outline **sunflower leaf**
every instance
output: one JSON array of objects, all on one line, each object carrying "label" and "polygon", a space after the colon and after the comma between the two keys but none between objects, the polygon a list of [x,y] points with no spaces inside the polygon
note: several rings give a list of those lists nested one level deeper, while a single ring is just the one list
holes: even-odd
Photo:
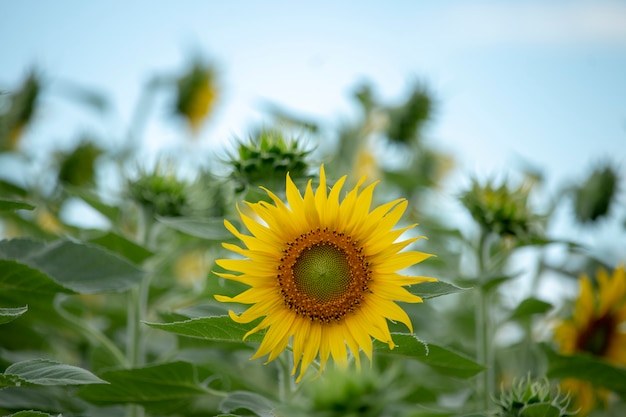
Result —
[{"label": "sunflower leaf", "polygon": [[256,415],[260,417],[272,417],[275,415],[272,411],[274,406],[268,399],[256,393],[243,391],[236,391],[233,392],[221,402],[219,408],[221,412],[230,413],[230,412],[242,409],[251,411]]},{"label": "sunflower leaf", "polygon": [[169,217],[164,217],[158,216],[157,220],[167,226],[180,232],[196,237],[212,241],[220,241],[229,240],[233,238],[233,236],[226,228],[222,219],[187,218]]},{"label": "sunflower leaf", "polygon": [[164,364],[148,366],[141,368],[110,370],[99,375],[110,384],[106,385],[92,385],[81,388],[79,394],[83,399],[96,404],[111,404],[128,403],[151,404],[161,404],[165,401],[173,402],[177,400],[183,400],[195,395],[206,395],[207,391],[198,381],[197,370],[192,364],[187,362],[178,361]]},{"label": "sunflower leaf", "polygon": [[36,207],[24,201],[0,198],[0,212],[7,211],[11,211],[23,209],[26,210],[32,210]]},{"label": "sunflower leaf", "polygon": [[109,232],[105,234],[91,239],[90,238],[89,242],[105,248],[122,256],[137,265],[139,265],[149,258],[154,255],[151,251],[120,235],[113,232]]},{"label": "sunflower leaf", "polygon": [[483,366],[466,357],[440,346],[431,344],[426,344],[418,339],[413,334],[399,333],[392,333],[393,340],[396,345],[394,349],[389,350],[388,345],[379,341],[374,341],[374,350],[378,353],[395,356],[400,356],[417,360],[429,366],[442,374],[462,378],[468,378],[475,375],[484,369]]},{"label": "sunflower leaf", "polygon": [[23,314],[28,310],[28,305],[23,307],[11,308],[0,308],[0,324],[7,323],[14,320],[19,317]]},{"label": "sunflower leaf", "polygon": [[[185,336],[207,340],[216,341],[241,342],[246,333],[253,329],[257,323],[256,321],[251,323],[245,324],[236,323],[228,316],[216,316],[214,317],[193,318],[189,320],[167,323],[155,323],[143,322],[148,326],[170,332],[181,336]],[[263,333],[255,333],[246,338],[245,342],[261,342],[263,338]]]},{"label": "sunflower leaf", "polygon": [[[102,248],[96,246],[61,240],[48,243],[29,239],[0,240],[0,260],[15,261],[22,265],[36,269],[50,278],[57,284],[74,292],[86,294],[121,291],[125,290],[139,283],[143,276],[143,272],[127,260]],[[11,285],[17,285],[23,280],[15,278]]]},{"label": "sunflower leaf", "polygon": [[90,372],[82,368],[44,359],[33,359],[15,363],[9,366],[6,370],[4,374],[6,376],[19,378],[19,380],[32,384],[39,385],[74,385],[97,384],[105,384],[107,383]]},{"label": "sunflower leaf", "polygon": [[589,382],[595,386],[606,388],[619,394],[622,398],[626,398],[626,369],[621,367],[617,367],[594,357],[581,355],[561,355],[557,353],[548,346],[543,343],[542,347],[548,358],[549,364],[547,374],[548,378],[573,378]]},{"label": "sunflower leaf", "polygon": [[540,300],[536,298],[530,297],[531,298],[524,299],[516,308],[513,312],[510,317],[511,320],[522,320],[536,314],[542,314],[547,312],[553,307],[550,303]]},{"label": "sunflower leaf", "polygon": [[460,292],[468,290],[466,288],[462,288],[452,284],[442,281],[437,281],[435,282],[424,282],[408,287],[408,291],[415,295],[419,296],[424,299],[427,299]]}]

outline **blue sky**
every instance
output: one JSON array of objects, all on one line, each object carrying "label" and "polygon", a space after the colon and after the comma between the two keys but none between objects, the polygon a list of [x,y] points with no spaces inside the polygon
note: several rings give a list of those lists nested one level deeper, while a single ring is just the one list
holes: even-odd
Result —
[{"label": "blue sky", "polygon": [[[263,117],[260,103],[266,99],[333,124],[351,115],[350,90],[364,78],[376,84],[379,95],[389,101],[398,100],[416,78],[429,83],[439,100],[439,111],[428,135],[432,141],[458,155],[466,173],[491,173],[510,168],[520,157],[545,168],[551,176],[575,175],[608,156],[626,167],[626,2],[590,1],[468,2],[361,1],[343,2],[236,1],[230,2],[192,1],[178,2],[121,2],[43,1],[1,2],[0,49],[0,87],[12,87],[32,65],[39,66],[50,79],[68,79],[109,92],[117,110],[112,117],[121,131],[126,124],[143,83],[156,72],[176,72],[193,52],[199,51],[217,60],[222,79],[222,99],[215,117],[203,132],[200,141],[210,147],[219,147],[236,135],[245,136],[247,128]],[[94,123],[66,102],[52,102],[39,116],[49,125],[31,132],[29,140],[51,143],[67,135],[69,123],[80,130]],[[161,122],[166,102],[154,110],[148,132],[152,148],[166,147],[180,136],[180,129]]]}]

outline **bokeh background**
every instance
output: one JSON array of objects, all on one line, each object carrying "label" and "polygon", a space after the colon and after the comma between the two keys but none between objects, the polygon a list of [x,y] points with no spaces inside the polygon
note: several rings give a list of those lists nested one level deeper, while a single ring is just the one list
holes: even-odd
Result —
[{"label": "bokeh background", "polygon": [[[67,1],[25,1],[0,3],[0,89],[8,90],[19,84],[27,72],[35,68],[48,82],[49,90],[68,91],[68,86],[83,86],[103,93],[107,100],[99,117],[62,94],[47,94],[34,122],[23,136],[21,145],[34,156],[73,147],[84,132],[122,144],[145,84],[158,75],[180,73],[198,55],[213,62],[219,74],[220,97],[208,123],[193,137],[185,137],[179,121],[168,115],[171,97],[159,96],[147,114],[140,150],[147,160],[184,151],[198,160],[214,160],[232,147],[233,138],[246,138],[250,129],[266,121],[269,108],[282,108],[319,124],[322,137],[333,134],[341,124],[355,117],[353,91],[360,83],[369,82],[383,101],[402,101],[413,84],[422,82],[436,98],[435,114],[426,131],[426,141],[454,158],[455,164],[440,201],[453,222],[462,227],[468,219],[456,199],[460,190],[468,187],[470,178],[514,178],[527,169],[543,175],[545,193],[584,180],[597,165],[609,162],[623,179],[626,167],[626,1],[541,1],[507,2],[320,1],[308,3],[282,1],[184,2],[119,1],[95,2]],[[589,230],[572,222],[571,207],[562,206],[562,221],[553,222],[553,235],[589,242],[599,258],[612,265],[623,259],[624,199],[613,205],[614,216]],[[23,176],[7,157],[0,161],[0,175]],[[77,223],[99,221],[78,209],[73,214]]]}]

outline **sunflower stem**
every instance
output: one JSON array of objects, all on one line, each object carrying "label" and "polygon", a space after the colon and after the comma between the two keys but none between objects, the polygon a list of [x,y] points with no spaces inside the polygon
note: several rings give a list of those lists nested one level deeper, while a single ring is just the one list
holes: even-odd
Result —
[{"label": "sunflower stem", "polygon": [[479,284],[478,298],[475,311],[476,319],[477,361],[485,366],[485,369],[481,375],[481,379],[479,387],[482,408],[485,412],[489,409],[490,401],[490,395],[493,390],[493,360],[490,347],[491,341],[491,333],[489,311],[489,295],[485,285],[487,280],[487,274],[489,267],[489,240],[490,234],[487,230],[482,230],[477,249],[477,257]]},{"label": "sunflower stem", "polygon": [[290,372],[293,362],[293,353],[291,349],[287,349],[284,353],[278,357],[278,372],[279,382],[278,386],[279,392],[279,398],[282,404],[291,399],[295,390],[295,386],[294,375]]},{"label": "sunflower stem", "polygon": [[[145,363],[145,345],[141,328],[141,323],[146,314],[148,302],[150,283],[150,274],[146,274],[141,281],[138,286],[131,289],[128,294],[127,317],[127,345],[126,354],[128,366],[132,369]],[[145,209],[141,208],[138,212],[138,221],[136,235],[136,240],[141,244],[145,246],[150,235],[150,218],[149,214]],[[144,407],[137,405],[128,405],[126,414],[130,417],[143,417],[145,414]]]}]

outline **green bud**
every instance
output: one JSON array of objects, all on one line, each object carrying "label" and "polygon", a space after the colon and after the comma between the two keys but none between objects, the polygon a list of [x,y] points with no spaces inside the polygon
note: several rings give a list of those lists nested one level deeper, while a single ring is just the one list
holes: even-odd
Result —
[{"label": "green bud", "polygon": [[127,185],[127,192],[130,198],[141,206],[151,214],[166,217],[174,217],[186,215],[189,210],[188,197],[188,184],[180,180],[171,172],[164,173],[162,167],[158,166],[151,172],[142,172],[136,180],[129,181]]},{"label": "green bud", "polygon": [[392,142],[406,145],[421,139],[421,131],[424,126],[430,119],[432,115],[433,103],[430,93],[422,86],[418,85],[414,89],[407,101],[401,106],[389,109],[389,124],[387,130],[387,136]]},{"label": "green bud", "polygon": [[255,137],[250,139],[248,143],[240,142],[237,151],[237,155],[231,158],[229,162],[233,168],[231,176],[236,181],[238,193],[248,187],[264,186],[270,189],[284,189],[284,183],[287,172],[294,181],[306,175],[307,166],[306,158],[310,152],[301,148],[299,142],[286,139],[281,132],[274,130],[263,130]]},{"label": "green bud", "polygon": [[523,185],[514,190],[510,189],[504,183],[496,187],[491,181],[483,186],[473,179],[472,188],[461,195],[460,199],[475,220],[483,229],[504,237],[513,237],[523,240],[530,238],[536,231],[538,216],[533,214],[528,202],[530,187]]},{"label": "green bud", "polygon": [[525,378],[514,380],[510,388],[501,390],[500,397],[494,400],[499,408],[496,417],[527,417],[539,415],[546,415],[563,417],[573,415],[578,411],[567,411],[571,400],[569,394],[563,395],[557,388],[555,393],[546,377],[538,380],[531,380],[530,375]]},{"label": "green bud", "polygon": [[574,206],[576,218],[582,223],[591,223],[607,215],[610,209],[611,204],[615,197],[618,186],[618,178],[612,167],[608,166],[594,170],[584,183],[574,189]]}]

